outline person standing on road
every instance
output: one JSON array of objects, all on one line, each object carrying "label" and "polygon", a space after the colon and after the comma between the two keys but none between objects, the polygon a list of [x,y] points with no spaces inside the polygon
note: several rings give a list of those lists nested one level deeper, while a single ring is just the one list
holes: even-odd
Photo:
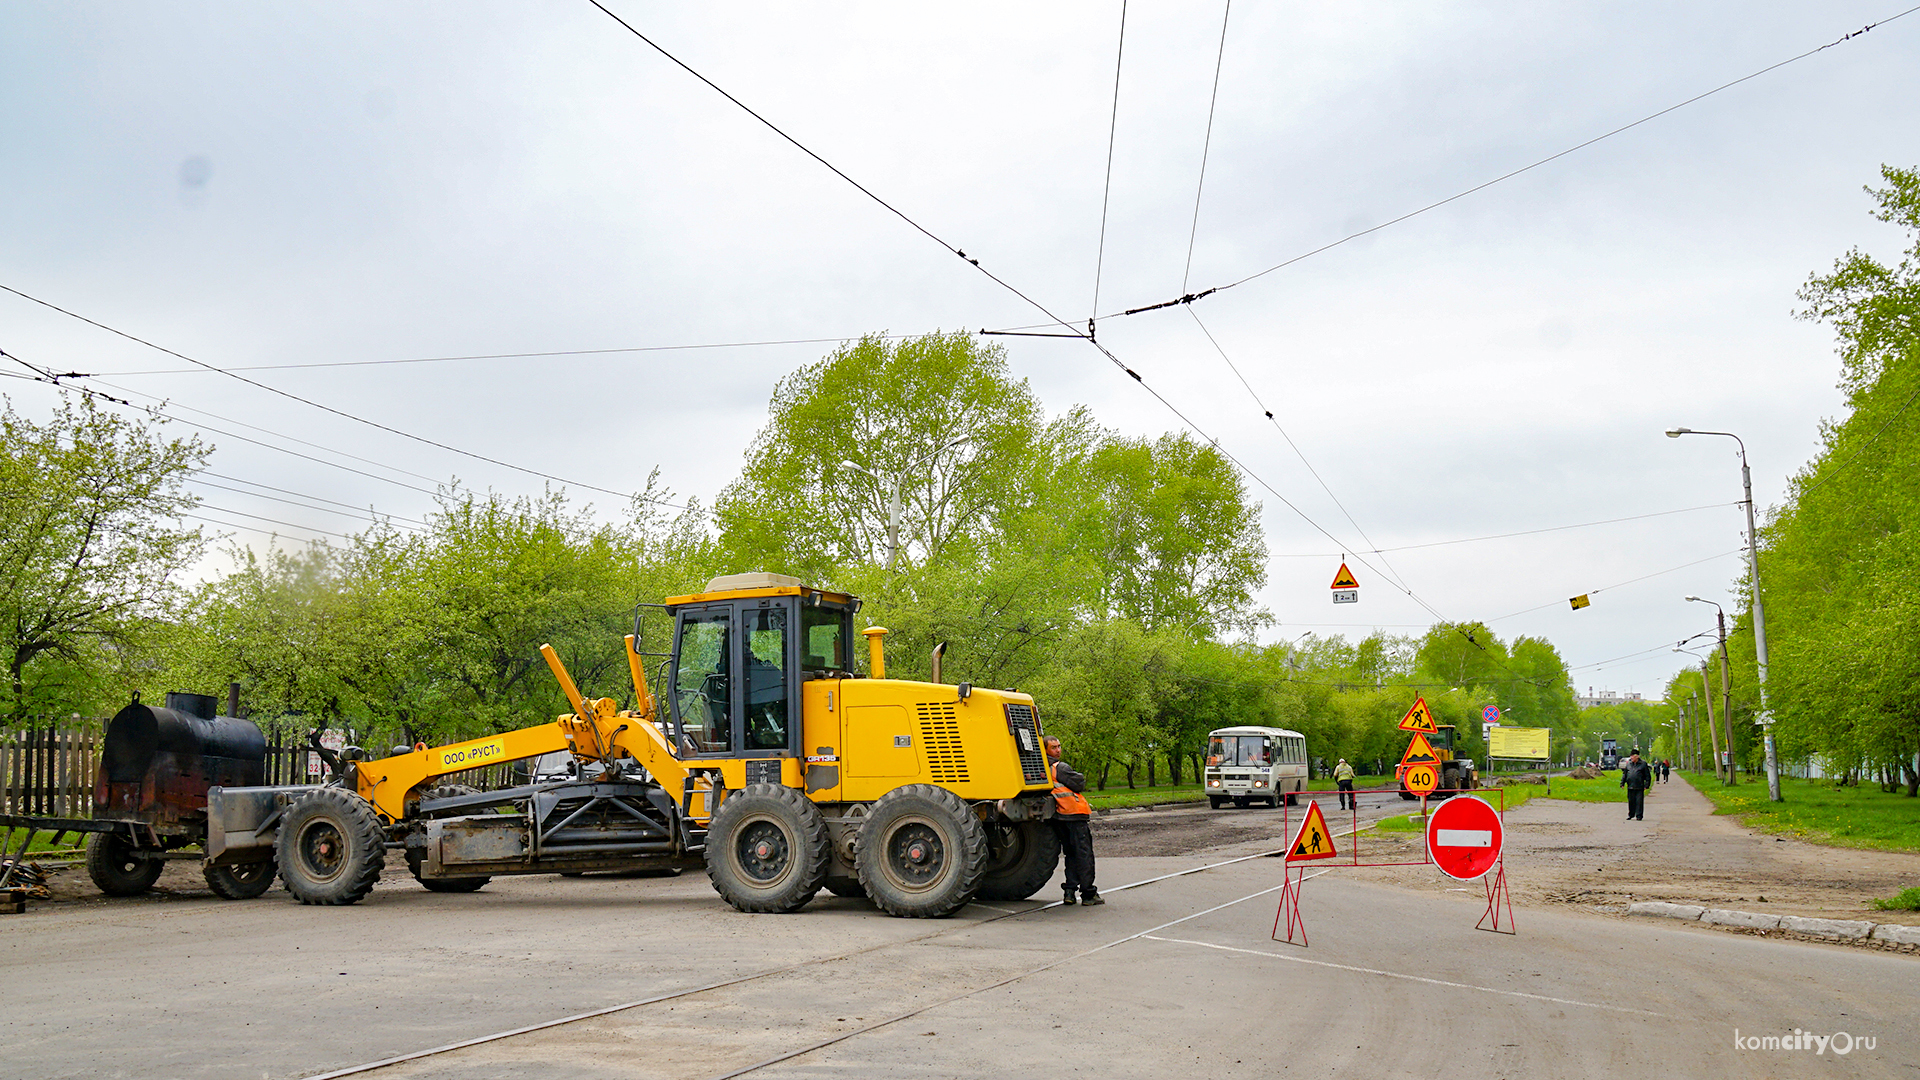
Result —
[{"label": "person standing on road", "polygon": [[1357,809],[1357,796],[1353,795],[1355,773],[1353,767],[1342,757],[1333,771],[1339,793],[1340,805],[1342,809]]},{"label": "person standing on road", "polygon": [[1104,905],[1095,885],[1095,864],[1090,831],[1091,806],[1083,795],[1086,785],[1084,775],[1062,760],[1061,742],[1057,737],[1048,736],[1044,743],[1046,755],[1051,763],[1054,780],[1053,794],[1056,805],[1054,825],[1063,849],[1066,873],[1062,903],[1069,906],[1078,903],[1088,906]]},{"label": "person standing on road", "polygon": [[1652,770],[1648,764],[1642,761],[1636,749],[1622,768],[1620,785],[1627,788],[1628,802],[1628,820],[1644,820],[1644,802],[1646,790],[1650,783]]}]

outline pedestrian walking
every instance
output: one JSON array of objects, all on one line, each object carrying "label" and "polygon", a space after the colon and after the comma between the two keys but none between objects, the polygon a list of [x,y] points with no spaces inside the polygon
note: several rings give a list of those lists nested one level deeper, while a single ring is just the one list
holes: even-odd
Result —
[{"label": "pedestrian walking", "polygon": [[1651,781],[1652,768],[1641,759],[1636,748],[1622,767],[1620,784],[1627,789],[1628,801],[1628,820],[1644,820],[1644,801],[1647,788]]},{"label": "pedestrian walking", "polygon": [[1660,781],[1665,784],[1670,779],[1671,767],[1670,760],[1663,759],[1659,764]]},{"label": "pedestrian walking", "polygon": [[1353,795],[1355,771],[1344,758],[1340,758],[1333,772],[1339,794],[1340,805],[1342,809],[1357,809],[1357,796]]},{"label": "pedestrian walking", "polygon": [[1095,863],[1090,830],[1091,807],[1083,794],[1086,786],[1085,777],[1062,759],[1061,743],[1057,737],[1048,736],[1043,744],[1054,775],[1053,794],[1056,806],[1054,827],[1061,841],[1065,865],[1063,905],[1073,905],[1077,902],[1087,907],[1105,904],[1095,885]]}]

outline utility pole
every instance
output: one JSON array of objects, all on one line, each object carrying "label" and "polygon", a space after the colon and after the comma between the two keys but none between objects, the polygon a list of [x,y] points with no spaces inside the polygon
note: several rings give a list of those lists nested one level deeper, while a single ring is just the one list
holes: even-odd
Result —
[{"label": "utility pole", "polygon": [[1705,704],[1709,738],[1713,748],[1716,776],[1727,783],[1721,756],[1719,738],[1720,731],[1716,725],[1712,700],[1712,691],[1708,660],[1703,659],[1702,664],[1703,687],[1702,696]]},{"label": "utility pole", "polygon": [[1757,531],[1749,468],[1743,440],[1733,433],[1701,431],[1681,427],[1666,431],[1667,437],[1676,438],[1686,434],[1716,435],[1735,438],[1739,448],[1748,536],[1748,550],[1751,592],[1751,608],[1754,626],[1757,676],[1760,704],[1758,721],[1763,731],[1764,752],[1770,801],[1782,802],[1776,746],[1767,695],[1768,655],[1765,634],[1765,621],[1757,554]]},{"label": "utility pole", "polygon": [[[904,481],[909,473],[915,470],[922,464],[931,462],[941,453],[956,446],[972,441],[972,435],[962,435],[933,449],[896,474],[892,482],[888,513],[888,553],[887,570],[895,570],[900,554],[900,531]],[[851,460],[843,460],[840,466],[858,471],[883,484],[887,482],[878,473]]]}]

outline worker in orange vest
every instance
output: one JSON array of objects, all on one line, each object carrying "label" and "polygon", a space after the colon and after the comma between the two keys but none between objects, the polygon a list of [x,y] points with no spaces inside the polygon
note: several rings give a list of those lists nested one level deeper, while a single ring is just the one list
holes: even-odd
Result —
[{"label": "worker in orange vest", "polygon": [[1054,827],[1060,838],[1064,855],[1066,873],[1062,903],[1071,906],[1077,902],[1087,907],[1105,904],[1095,885],[1095,864],[1089,823],[1092,810],[1083,793],[1086,786],[1085,777],[1062,760],[1060,739],[1048,736],[1044,744],[1054,777],[1053,795],[1056,803]]}]

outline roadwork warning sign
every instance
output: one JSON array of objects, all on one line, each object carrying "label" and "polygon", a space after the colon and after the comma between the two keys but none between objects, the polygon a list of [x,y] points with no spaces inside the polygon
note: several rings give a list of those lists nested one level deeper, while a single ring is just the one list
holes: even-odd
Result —
[{"label": "roadwork warning sign", "polygon": [[1407,712],[1398,726],[1402,730],[1407,730],[1429,734],[1437,733],[1437,724],[1431,711],[1422,697],[1417,697],[1415,703]]},{"label": "roadwork warning sign", "polygon": [[1309,802],[1307,811],[1284,860],[1289,863],[1334,858],[1337,854],[1332,836],[1317,802]]}]

